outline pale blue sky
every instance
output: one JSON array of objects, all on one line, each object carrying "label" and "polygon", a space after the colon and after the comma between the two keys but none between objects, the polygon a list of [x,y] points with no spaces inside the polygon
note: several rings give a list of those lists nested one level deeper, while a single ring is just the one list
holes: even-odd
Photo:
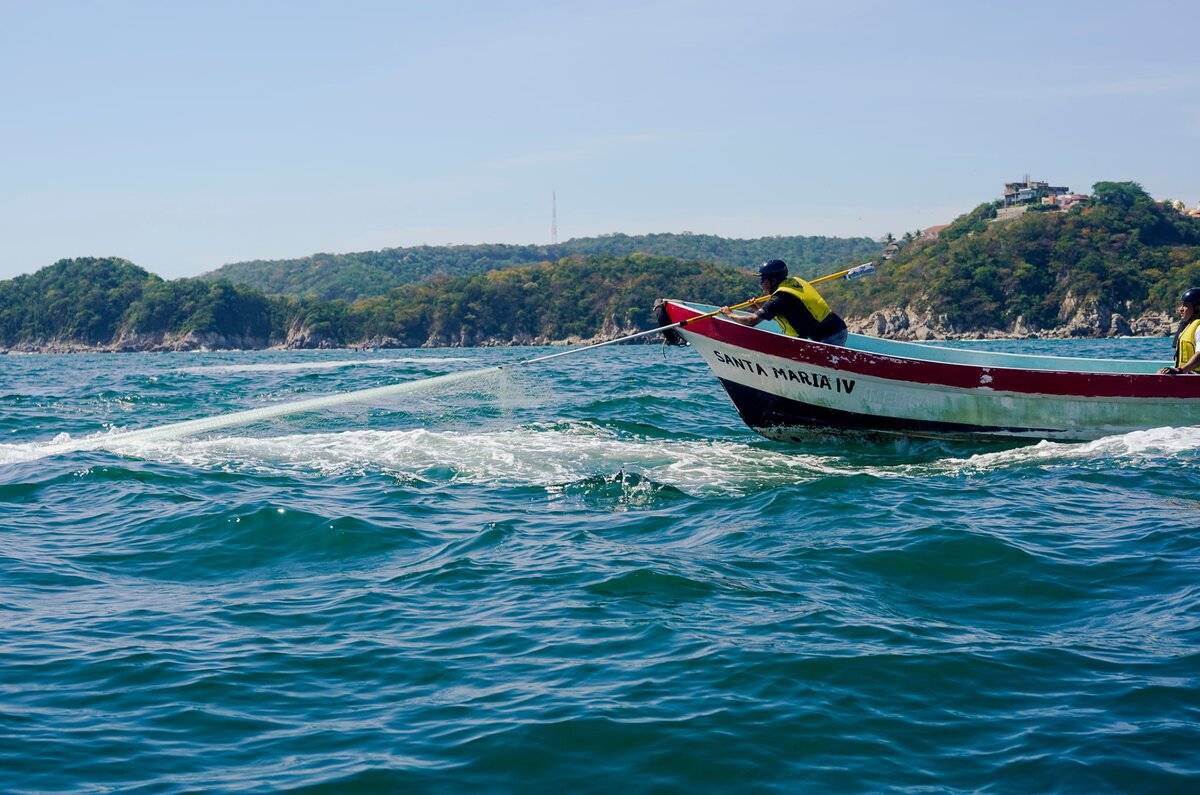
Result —
[{"label": "pale blue sky", "polygon": [[560,239],[611,232],[693,231],[743,237],[777,234],[883,235],[946,222],[1025,174],[1084,190],[1099,179],[1136,179],[1155,195],[1200,203],[1200,5],[1195,3],[1013,2],[996,3],[619,2],[13,2],[0,1],[0,278],[31,271],[68,256],[120,255],[164,276],[192,275],[230,261],[421,244],[549,241],[551,189],[558,191]]}]

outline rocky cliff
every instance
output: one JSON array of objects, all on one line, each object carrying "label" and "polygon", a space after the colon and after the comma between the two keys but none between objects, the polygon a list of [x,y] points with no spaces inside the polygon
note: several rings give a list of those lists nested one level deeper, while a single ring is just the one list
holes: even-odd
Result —
[{"label": "rocky cliff", "polygon": [[120,333],[111,343],[92,345],[71,340],[53,339],[36,339],[19,343],[7,349],[0,348],[0,352],[37,353],[135,352],[153,352],[227,350],[254,350],[268,347],[268,339],[208,332],[189,331],[181,334],[163,333]]},{"label": "rocky cliff", "polygon": [[1010,327],[1001,329],[956,327],[948,321],[946,315],[934,315],[931,310],[911,307],[893,307],[873,312],[866,316],[846,318],[851,331],[862,334],[904,340],[984,339],[1005,338],[1097,338],[1127,336],[1171,336],[1177,325],[1170,315],[1164,312],[1148,312],[1129,318],[1117,307],[1110,306],[1095,298],[1078,299],[1069,294],[1057,318],[1058,324],[1047,328],[1018,317]]}]

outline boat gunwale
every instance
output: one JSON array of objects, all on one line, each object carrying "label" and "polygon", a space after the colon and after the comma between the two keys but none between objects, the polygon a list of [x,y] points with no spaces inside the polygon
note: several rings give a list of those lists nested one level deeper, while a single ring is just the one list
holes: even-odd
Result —
[{"label": "boat gunwale", "polygon": [[[837,346],[815,340],[803,339],[805,343],[850,350],[862,354],[892,359],[898,361],[1023,372],[1112,376],[1158,376],[1158,372],[1126,372],[1103,370],[1046,369],[950,361],[935,358],[925,359],[859,349],[848,346]],[[1044,354],[1030,354],[980,350],[972,348],[943,347],[922,342],[905,340],[895,341],[855,334],[859,337],[883,340],[908,347],[918,347],[937,351],[948,350],[975,353],[988,357],[1025,358],[1052,361],[1069,361],[1143,365],[1161,367],[1170,363],[1165,360],[1143,359],[1123,359],[1088,357],[1061,357]],[[665,300],[694,313],[698,316],[718,307],[673,299]],[[747,327],[760,333],[792,340],[799,339],[766,329]],[[720,317],[710,318],[728,323],[736,322]],[[704,308],[697,311],[696,306]]]}]

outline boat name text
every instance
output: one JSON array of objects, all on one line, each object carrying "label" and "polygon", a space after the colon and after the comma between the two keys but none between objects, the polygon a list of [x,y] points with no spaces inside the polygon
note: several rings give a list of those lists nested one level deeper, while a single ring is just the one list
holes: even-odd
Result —
[{"label": "boat name text", "polygon": [[760,364],[751,360],[739,358],[714,350],[713,355],[719,361],[742,370],[766,377],[773,377],[780,380],[799,383],[812,387],[849,394],[854,390],[856,380],[838,377],[832,378],[823,374],[772,366],[770,373]]}]

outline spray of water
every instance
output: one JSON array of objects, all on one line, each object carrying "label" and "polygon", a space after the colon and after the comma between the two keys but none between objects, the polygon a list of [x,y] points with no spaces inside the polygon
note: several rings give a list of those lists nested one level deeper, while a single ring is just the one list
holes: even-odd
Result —
[{"label": "spray of water", "polygon": [[424,390],[443,387],[500,373],[501,367],[488,367],[377,387],[278,404],[273,404],[252,409],[142,429],[107,434],[81,439],[69,439],[39,446],[23,459],[28,460],[72,452],[108,448],[132,442],[147,442],[167,440],[289,416],[360,404],[378,403]]}]

